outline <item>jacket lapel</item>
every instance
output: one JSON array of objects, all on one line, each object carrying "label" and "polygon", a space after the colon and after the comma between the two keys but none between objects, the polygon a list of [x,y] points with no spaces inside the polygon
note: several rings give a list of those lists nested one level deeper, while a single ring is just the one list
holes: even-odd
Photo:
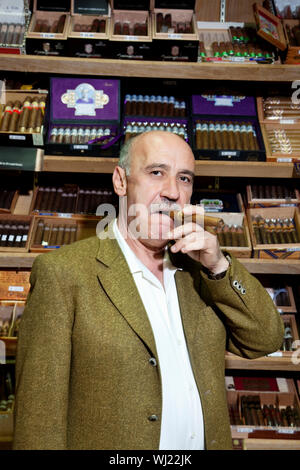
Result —
[{"label": "jacket lapel", "polygon": [[99,242],[99,249],[96,257],[98,261],[98,279],[102,287],[111,301],[128,323],[132,329],[139,337],[145,345],[151,352],[151,354],[157,357],[155,342],[150,323],[145,309],[125,259],[115,239],[107,238]]}]

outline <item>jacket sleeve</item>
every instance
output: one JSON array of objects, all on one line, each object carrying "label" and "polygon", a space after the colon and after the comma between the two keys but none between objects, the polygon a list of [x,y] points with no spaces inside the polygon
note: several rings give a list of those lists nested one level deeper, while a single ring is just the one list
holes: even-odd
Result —
[{"label": "jacket sleeve", "polygon": [[284,331],[283,321],[270,296],[258,280],[248,272],[240,262],[231,256],[231,264],[224,278],[219,280],[211,280],[205,273],[201,271],[202,282],[200,284],[200,292],[201,296],[221,317],[227,329],[227,350],[237,355],[251,359],[266,355],[278,350],[281,346],[283,341]]},{"label": "jacket sleeve", "polygon": [[33,265],[30,281],[31,287],[20,325],[18,343],[16,365],[16,395],[14,421],[14,449],[65,449],[67,441],[67,420],[70,364],[71,356],[71,338],[73,319],[73,298],[72,291],[67,284],[67,278],[49,255],[45,254],[37,257]]}]

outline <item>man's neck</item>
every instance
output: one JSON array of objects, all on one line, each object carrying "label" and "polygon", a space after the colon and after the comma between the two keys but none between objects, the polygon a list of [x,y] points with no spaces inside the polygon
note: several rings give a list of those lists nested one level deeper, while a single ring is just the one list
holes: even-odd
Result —
[{"label": "man's neck", "polygon": [[128,245],[142,263],[156,276],[163,285],[163,260],[165,252],[165,245],[160,247],[149,245],[145,242],[135,237],[130,236],[130,233],[125,225],[121,223],[119,217],[117,220],[118,229]]}]

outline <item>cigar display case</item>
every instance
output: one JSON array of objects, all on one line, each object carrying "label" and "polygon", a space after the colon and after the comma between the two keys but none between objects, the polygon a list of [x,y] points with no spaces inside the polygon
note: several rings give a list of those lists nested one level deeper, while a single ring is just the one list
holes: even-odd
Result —
[{"label": "cigar display case", "polygon": [[86,238],[88,238],[96,235],[97,225],[101,219],[100,217],[87,218],[85,217],[75,217],[69,218],[49,216],[35,216],[32,235],[30,243],[30,251],[39,253],[50,251]]},{"label": "cigar display case", "polygon": [[296,97],[294,100],[293,96],[279,96],[257,97],[257,106],[258,116],[265,145],[267,161],[276,162],[300,162],[300,106]]},{"label": "cigar display case", "polygon": [[294,380],[281,377],[233,377],[227,376],[225,380],[228,406],[232,436],[234,438],[245,438],[250,437],[254,439],[295,439],[300,440],[300,404]]},{"label": "cigar display case", "polygon": [[29,54],[45,56],[67,56],[67,36],[69,28],[70,16],[70,0],[34,0],[33,7],[33,11],[26,38],[26,53]]},{"label": "cigar display case", "polygon": [[151,4],[152,26],[153,48],[153,60],[194,62],[197,62],[198,56],[198,47],[199,43],[195,15],[194,11],[195,7],[195,0],[186,0],[182,2],[175,0],[170,1],[162,0],[152,0]]},{"label": "cigar display case", "polygon": [[251,239],[253,248],[253,258],[276,259],[300,259],[300,220],[299,209],[294,207],[278,207],[274,208],[270,207],[268,208],[253,208],[247,209],[247,214]]},{"label": "cigar display case", "polygon": [[25,39],[30,20],[30,14],[28,1],[26,0],[20,1],[12,0],[0,7],[0,53],[15,54],[25,54]]},{"label": "cigar display case", "polygon": [[73,217],[77,215],[88,217],[94,217],[96,214],[98,206],[102,204],[116,204],[112,189],[108,188],[100,188],[84,187],[68,184],[70,185],[58,186],[59,187],[41,186],[35,188],[30,211],[34,215],[44,215],[57,217],[67,215]]},{"label": "cigar display case", "polygon": [[40,146],[44,146],[45,116],[45,111],[47,99],[47,91],[35,91],[9,90],[2,94],[2,104],[0,104],[0,145],[6,145],[21,146],[25,147]]},{"label": "cigar display case", "polygon": [[276,184],[268,185],[255,184],[251,185],[247,185],[246,188],[247,200],[247,204],[248,208],[260,208],[271,207],[283,207],[294,206],[296,207],[300,205],[300,194],[298,188],[283,186],[285,185]]},{"label": "cigar display case", "polygon": [[29,242],[31,235],[33,227],[33,219],[31,216],[19,215],[4,214],[0,214],[0,252],[11,252],[20,253],[29,251]]},{"label": "cigar display case", "polygon": [[79,156],[88,156],[109,157],[118,155],[120,133],[119,129],[120,117],[120,81],[113,79],[94,79],[86,77],[80,78],[50,78],[50,100],[47,136],[45,146],[45,152],[50,155]]},{"label": "cigar display case", "polygon": [[104,58],[109,57],[109,40],[110,18],[110,6],[107,0],[94,0],[88,3],[84,0],[71,0],[71,15],[68,33],[68,55],[71,56],[85,58]]},{"label": "cigar display case", "polygon": [[191,106],[192,112],[191,125],[192,135],[191,140],[195,158],[199,160],[249,161],[265,161],[265,152],[264,145],[256,112],[255,97],[247,96],[213,95],[192,95],[191,100]]},{"label": "cigar display case", "polygon": [[123,0],[112,0],[112,14],[111,18],[109,38],[111,42],[110,47],[110,57],[119,59],[140,60],[151,60],[152,48],[152,38],[151,17],[149,13],[149,0],[133,0],[129,3]]}]

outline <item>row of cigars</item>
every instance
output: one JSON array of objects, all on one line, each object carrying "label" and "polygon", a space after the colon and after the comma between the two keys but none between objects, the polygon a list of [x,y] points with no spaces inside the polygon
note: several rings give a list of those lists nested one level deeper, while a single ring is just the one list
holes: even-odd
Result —
[{"label": "row of cigars", "polygon": [[[281,60],[287,63],[300,63],[296,52],[300,48],[298,19],[284,14],[274,5],[275,1],[264,2],[265,9],[259,4],[250,5],[250,18],[248,9],[239,8],[239,18],[235,10],[225,23],[220,21],[220,9],[215,4],[211,6],[210,22],[205,19],[206,6],[195,0],[181,4],[177,2],[169,2],[167,10],[165,4],[159,0],[139,2],[130,6],[125,2],[119,1],[90,2],[89,6],[83,6],[80,0],[62,3],[55,1],[48,10],[39,0],[34,0],[33,13],[31,19],[28,11],[22,25],[13,21],[4,15],[0,16],[0,39],[2,46],[2,52],[11,52],[15,48],[21,53],[44,55],[64,55],[83,57],[183,61],[216,61],[258,63],[256,62],[270,63]],[[285,51],[280,57],[277,50]],[[252,26],[244,29],[245,23]]]},{"label": "row of cigars", "polygon": [[120,80],[100,79],[51,78],[50,83],[50,91],[44,90],[37,91],[7,90],[1,98],[0,111],[0,144],[9,146],[44,147],[46,155],[58,155],[116,157],[123,143],[140,133],[152,130],[159,130],[176,133],[191,144],[196,160],[295,162],[300,162],[300,103],[296,95],[259,97],[232,95],[216,95],[204,94],[187,96],[155,93],[149,94],[125,93],[121,104]]},{"label": "row of cigars", "polygon": [[[38,186],[27,196],[30,204],[25,214],[17,211],[18,199],[22,197],[17,190],[7,189],[0,192],[0,251],[5,252],[13,251],[20,252],[44,252],[96,234],[98,224],[110,207],[110,216],[116,216],[118,209],[118,201],[111,188],[103,189],[70,185],[63,186]],[[246,210],[241,194],[227,193],[220,194],[198,191],[194,192],[192,202],[203,206],[206,214],[221,223],[214,223],[210,229],[218,238],[220,246],[240,258],[257,258],[300,259],[300,217],[299,210],[300,196],[297,188],[288,188],[277,185],[247,185],[247,195]]]}]

